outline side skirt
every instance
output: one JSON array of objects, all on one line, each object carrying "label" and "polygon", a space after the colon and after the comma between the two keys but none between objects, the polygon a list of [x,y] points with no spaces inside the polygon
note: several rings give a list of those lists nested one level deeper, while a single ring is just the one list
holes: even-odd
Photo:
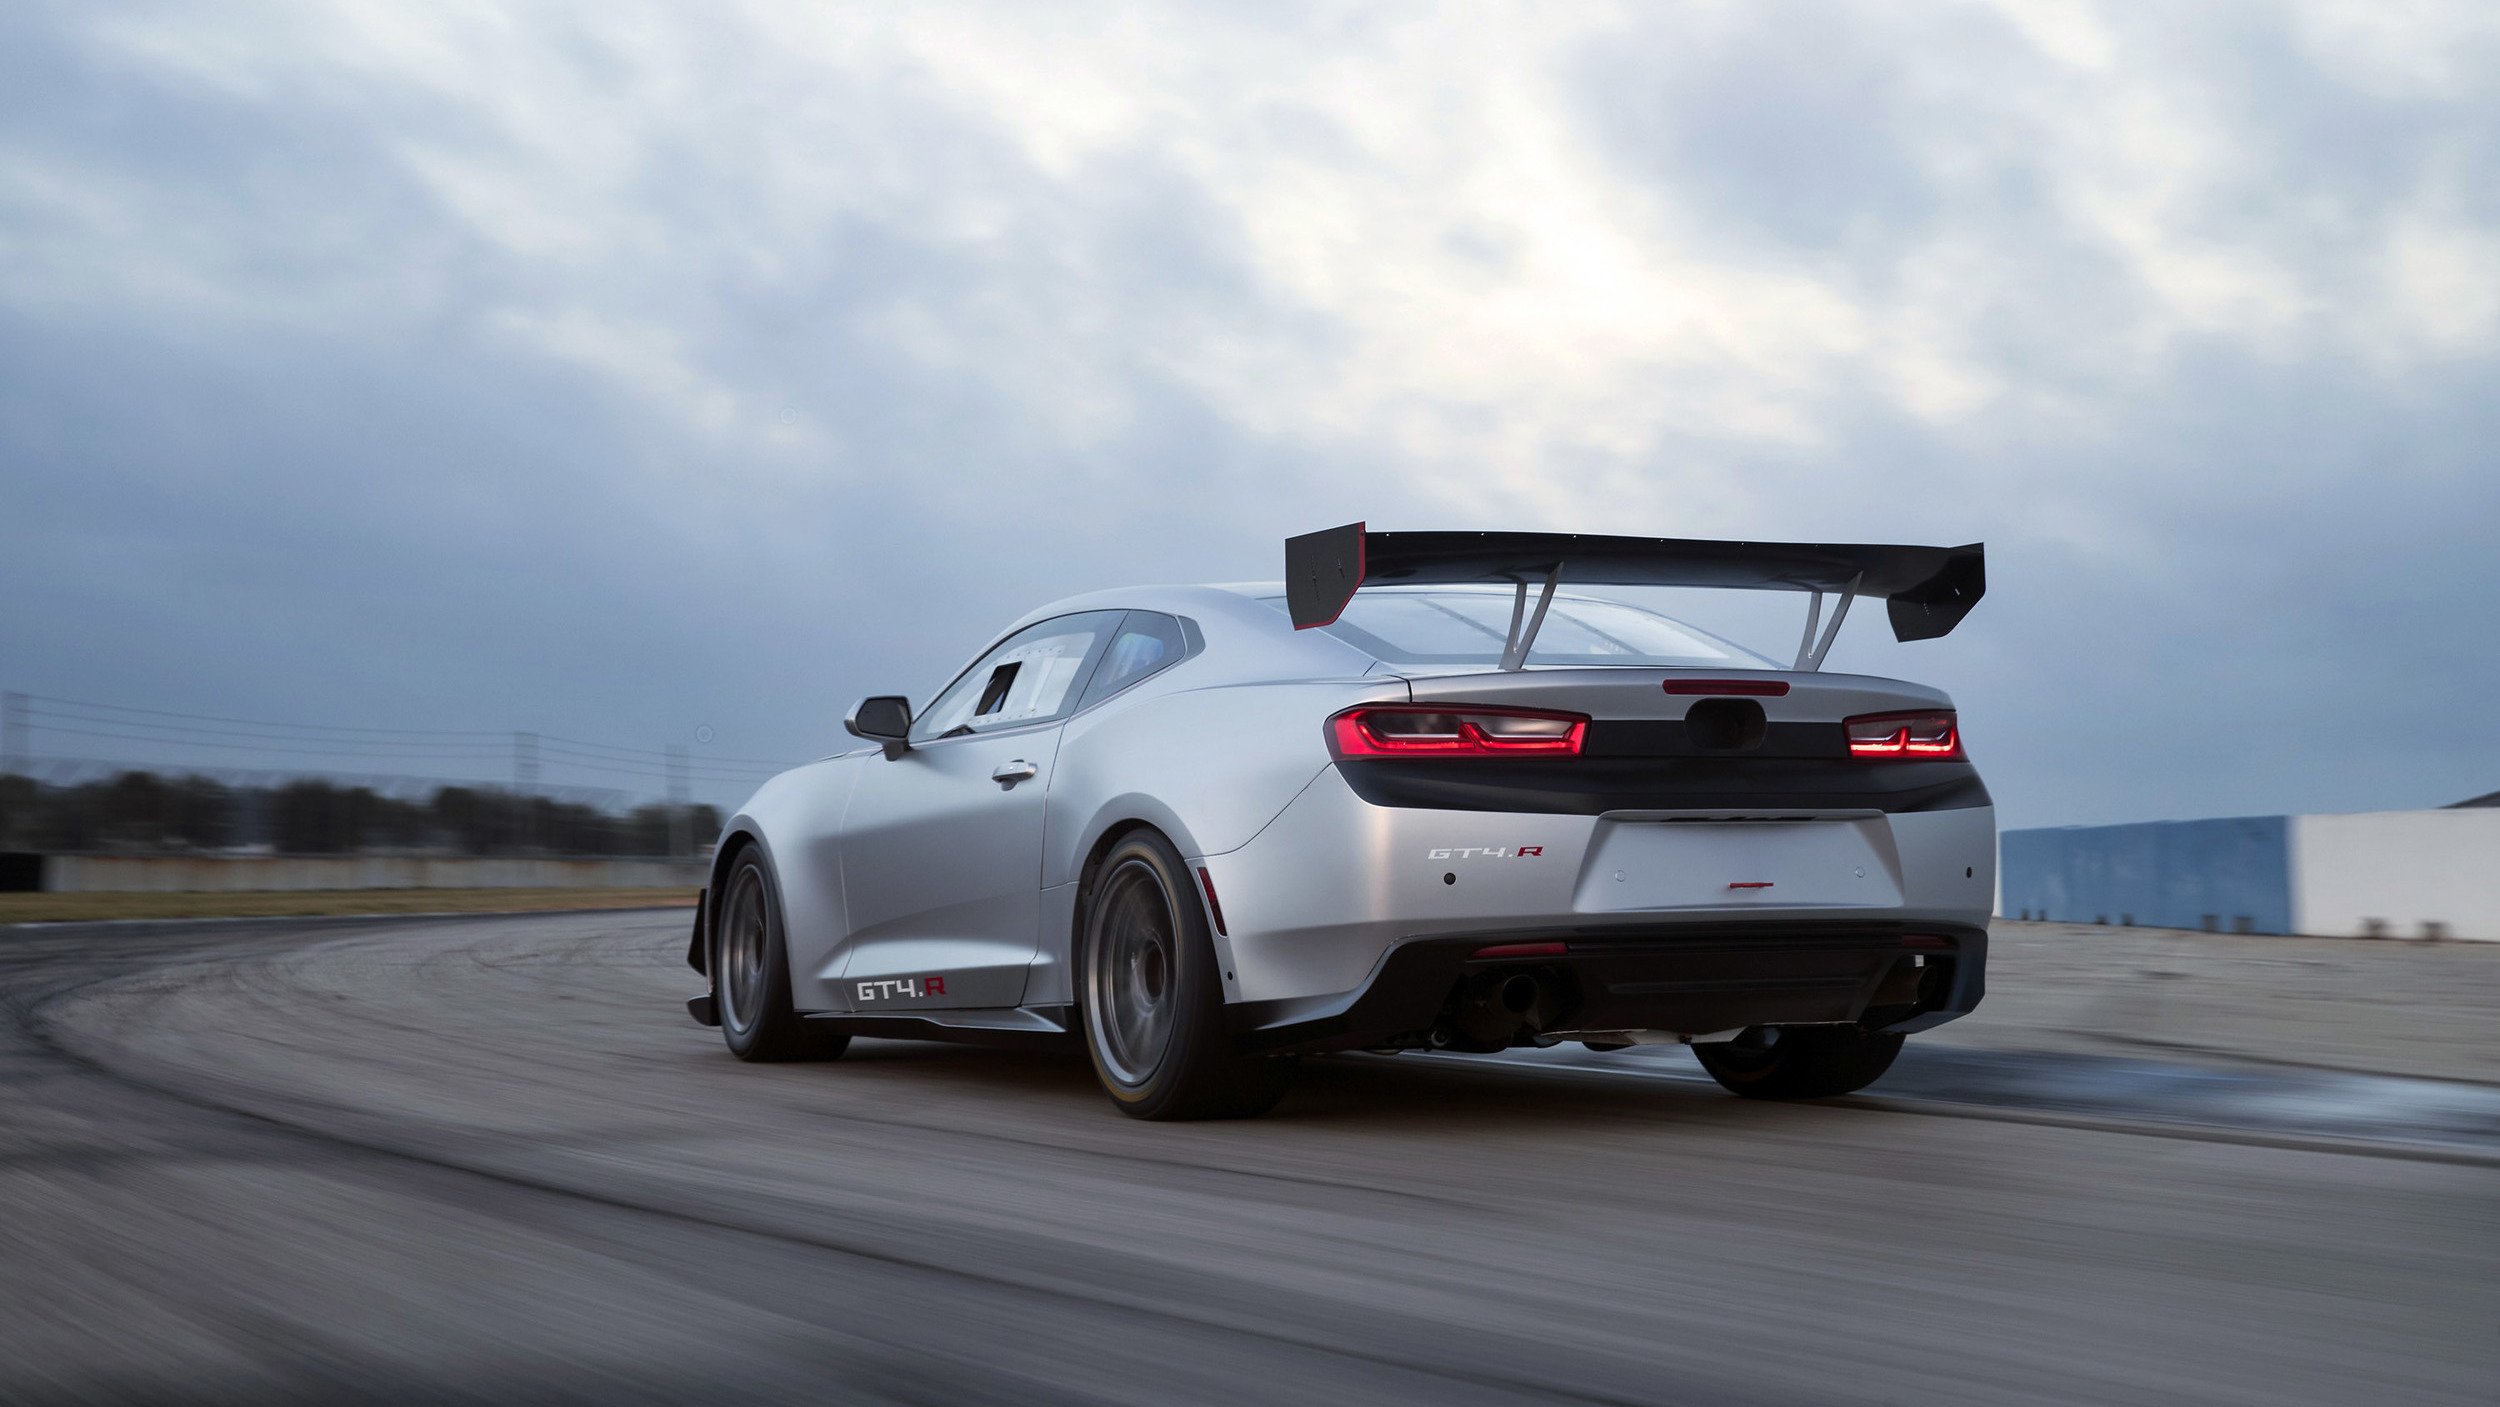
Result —
[{"label": "side skirt", "polygon": [[911,1013],[809,1013],[807,1020],[853,1036],[886,1039],[929,1040],[1023,1050],[1063,1052],[1078,1050],[1072,1007],[1065,1006],[993,1008],[954,1008]]}]

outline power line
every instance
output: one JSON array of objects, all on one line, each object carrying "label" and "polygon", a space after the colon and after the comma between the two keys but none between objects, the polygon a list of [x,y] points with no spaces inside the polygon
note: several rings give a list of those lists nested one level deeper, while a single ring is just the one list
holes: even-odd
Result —
[{"label": "power line", "polygon": [[691,818],[688,808],[689,792],[686,754],[681,744],[670,747],[670,776],[668,780],[670,851],[672,855],[690,854],[692,849]]},{"label": "power line", "polygon": [[346,733],[373,733],[420,737],[456,737],[503,738],[505,733],[489,730],[442,730],[388,729],[356,726],[292,723],[185,713],[82,700],[30,694],[25,697],[42,702],[113,712],[299,731]]},{"label": "power line", "polygon": [[[569,745],[580,748],[629,754],[639,757],[665,758],[676,749],[659,750],[622,747],[616,745],[593,743],[551,735],[540,735],[544,741]],[[784,759],[775,759],[708,754],[702,760],[706,763],[750,763],[779,770],[795,765]]]},{"label": "power line", "polygon": [[[569,748],[550,746],[542,736],[537,749],[544,756],[564,759],[582,766],[605,765],[662,776],[673,764],[648,761],[644,759],[612,757],[600,754],[578,753]],[[759,768],[716,766],[705,760],[688,764],[695,772],[719,776],[735,777],[739,776],[760,777],[775,775],[795,764],[783,764]]]},{"label": "power line", "polygon": [[[488,747],[500,755],[511,734],[499,731],[402,729],[296,723],[177,712],[39,695],[15,696],[67,709],[183,720],[181,724],[152,724],[129,719],[85,717],[52,709],[35,709],[35,715],[132,728],[148,728],[224,737],[291,736],[304,733],[347,734],[340,741],[384,745]],[[664,764],[670,755],[669,749],[642,748],[541,734],[547,742]],[[702,763],[751,764],[778,770],[793,765],[782,759],[707,754]],[[199,723],[226,724],[232,728],[196,728]]]},{"label": "power line", "polygon": [[21,775],[25,773],[27,762],[27,697],[21,693],[9,692],[0,701],[0,775]]},{"label": "power line", "polygon": [[443,750],[431,751],[418,747],[399,749],[380,749],[267,742],[224,743],[187,738],[91,730],[47,725],[45,733],[140,742],[163,746],[190,748],[209,748],[231,751],[292,753],[305,755],[448,760],[463,760],[500,757],[500,751],[466,752]]},{"label": "power line", "polygon": [[426,749],[447,748],[473,749],[493,746],[485,739],[470,740],[449,734],[440,739],[364,737],[316,737],[256,728],[212,727],[195,724],[156,722],[95,712],[50,708],[31,709],[32,717],[71,724],[87,724],[119,729],[135,729],[193,737],[233,738],[269,742],[310,742],[361,747]]},{"label": "power line", "polygon": [[[551,758],[567,765],[658,778],[670,774],[661,760],[578,752],[568,748],[521,745],[498,747],[463,744],[379,744],[355,741],[337,743],[257,738],[209,730],[193,735],[161,725],[127,723],[118,728],[80,728],[49,721],[44,724],[47,733],[143,743],[176,749],[205,748],[226,751],[253,751],[302,756],[449,762],[499,761],[523,753]],[[786,768],[714,765],[708,761],[690,766],[691,774],[712,781],[758,781]],[[536,775],[535,763],[515,761],[516,785],[527,790]],[[238,735],[247,739],[239,743],[213,740]],[[38,711],[34,716],[49,720],[63,717]]]},{"label": "power line", "polygon": [[[503,749],[461,753],[361,749],[304,745],[277,745],[261,743],[225,743],[155,737],[54,726],[46,732],[80,737],[135,742],[181,749],[203,748],[234,752],[291,754],[312,757],[337,757],[381,761],[484,762],[501,760],[508,755]],[[575,759],[559,750],[547,749],[557,760],[570,767],[662,780],[673,774],[665,766],[642,766],[602,759]],[[708,782],[748,784],[764,779],[769,773],[689,768],[686,775]],[[528,790],[536,784],[536,767],[515,765],[515,789]]]},{"label": "power line", "polygon": [[[338,786],[360,786],[380,792],[415,795],[456,787],[476,787],[476,780],[421,776],[241,767],[212,763],[184,762],[176,775],[195,777],[237,787],[273,787],[291,782],[315,780]],[[33,764],[33,774],[53,785],[70,785],[82,780],[110,777],[133,768],[130,760],[48,756]],[[634,794],[612,787],[570,785],[540,788],[537,799],[605,807],[624,805]]]},{"label": "power line", "polygon": [[[31,716],[42,723],[45,732],[116,738],[181,746],[232,747],[278,752],[315,752],[339,755],[454,757],[499,756],[501,750],[473,743],[392,743],[358,739],[326,740],[265,737],[212,730],[187,730],[178,727],[127,720],[86,719],[34,710]],[[237,737],[239,742],[218,741]]]}]

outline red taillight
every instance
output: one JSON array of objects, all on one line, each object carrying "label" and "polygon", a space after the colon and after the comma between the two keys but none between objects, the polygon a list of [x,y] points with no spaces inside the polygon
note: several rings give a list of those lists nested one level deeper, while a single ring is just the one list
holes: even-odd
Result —
[{"label": "red taillight", "polygon": [[1670,678],[1664,681],[1663,690],[1670,695],[1785,697],[1790,691],[1790,685],[1786,680],[1770,679],[1700,679]]},{"label": "red taillight", "polygon": [[1228,936],[1224,918],[1211,876],[1207,868],[1200,865],[1197,872],[1216,931],[1220,936]]},{"label": "red taillight", "polygon": [[1557,941],[1516,943],[1492,945],[1474,950],[1470,955],[1470,960],[1484,960],[1566,956],[1569,950],[1567,944]]},{"label": "red taillight", "polygon": [[1963,754],[1955,713],[1946,711],[1857,716],[1844,721],[1849,749],[1853,757],[1871,760],[1930,760],[1962,758]]},{"label": "red taillight", "polygon": [[1357,707],[1331,718],[1328,732],[1336,755],[1341,758],[1435,756],[1577,755],[1581,750],[1589,719],[1579,714],[1517,709],[1404,705]]}]

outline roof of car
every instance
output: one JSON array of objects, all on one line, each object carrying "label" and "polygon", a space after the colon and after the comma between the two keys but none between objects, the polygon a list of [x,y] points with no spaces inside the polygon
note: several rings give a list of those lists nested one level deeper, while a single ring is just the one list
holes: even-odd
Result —
[{"label": "roof of car", "polygon": [[1101,610],[1146,610],[1184,617],[1196,622],[1211,646],[1226,656],[1230,666],[1244,678],[1289,678],[1363,674],[1378,663],[1368,652],[1323,631],[1295,631],[1283,609],[1281,584],[1173,585],[1121,587],[1069,597],[1035,608],[1008,626],[996,639],[1055,616]]}]

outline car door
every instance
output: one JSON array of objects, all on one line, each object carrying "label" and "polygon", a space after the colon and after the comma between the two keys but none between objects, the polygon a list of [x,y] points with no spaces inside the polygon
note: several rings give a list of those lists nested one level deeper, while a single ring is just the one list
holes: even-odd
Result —
[{"label": "car door", "polygon": [[1023,629],[995,646],[935,699],[913,723],[909,748],[894,758],[868,757],[846,808],[839,844],[848,933],[839,993],[854,1011],[1018,1005],[1038,938],[1045,801],[1063,723],[1076,705],[1120,611],[1061,616]]}]

